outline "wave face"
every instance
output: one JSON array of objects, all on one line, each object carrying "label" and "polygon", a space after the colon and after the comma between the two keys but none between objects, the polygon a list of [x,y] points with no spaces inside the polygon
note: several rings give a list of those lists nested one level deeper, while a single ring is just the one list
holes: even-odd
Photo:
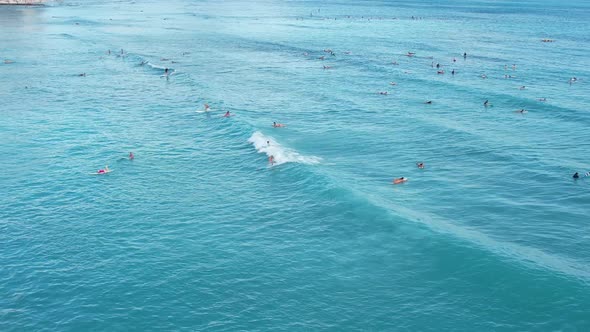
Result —
[{"label": "wave face", "polygon": [[[590,178],[572,179],[573,172],[589,172],[590,123],[588,6],[587,2],[462,0],[340,1],[219,1],[171,1],[72,0],[52,2],[51,6],[0,6],[0,147],[0,331],[92,330],[303,331],[590,331],[590,209]],[[90,176],[106,165],[116,171],[106,175]],[[404,176],[410,181],[394,186],[391,179]],[[283,129],[270,127],[273,122],[287,124]],[[271,155],[279,167],[268,167]]]}]

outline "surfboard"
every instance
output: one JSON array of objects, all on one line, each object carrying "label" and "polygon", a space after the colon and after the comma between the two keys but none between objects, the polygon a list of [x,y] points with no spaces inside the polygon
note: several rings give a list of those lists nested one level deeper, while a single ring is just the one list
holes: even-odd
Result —
[{"label": "surfboard", "polygon": [[214,112],[217,110],[210,109],[208,110],[197,110],[194,112],[199,113],[209,113]]}]

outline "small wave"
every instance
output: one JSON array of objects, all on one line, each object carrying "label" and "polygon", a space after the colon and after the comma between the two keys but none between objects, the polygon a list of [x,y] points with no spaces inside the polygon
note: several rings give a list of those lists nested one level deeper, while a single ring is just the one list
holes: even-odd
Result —
[{"label": "small wave", "polygon": [[274,158],[276,165],[292,162],[304,164],[318,164],[321,160],[321,158],[313,156],[304,156],[293,150],[282,146],[271,137],[266,137],[260,131],[255,131],[248,140],[255,148],[260,153],[264,153],[268,156],[274,156]]}]

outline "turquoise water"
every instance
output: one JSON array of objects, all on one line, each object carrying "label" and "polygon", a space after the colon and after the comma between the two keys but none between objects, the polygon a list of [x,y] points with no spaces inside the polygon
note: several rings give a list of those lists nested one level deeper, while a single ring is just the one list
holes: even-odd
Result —
[{"label": "turquoise water", "polygon": [[[590,124],[588,2],[510,1],[345,1],[329,3],[314,1],[103,1],[66,2],[43,7],[0,7],[0,168],[0,331],[181,330],[554,331],[589,331],[590,323],[590,178],[573,181],[572,173],[589,171]],[[106,164],[114,171],[109,175],[90,176]],[[409,177],[404,185],[391,186],[393,177]],[[267,156],[273,155],[278,163],[269,168]],[[272,121],[286,124],[287,128],[271,128]],[[213,112],[198,113],[207,102]],[[422,171],[414,165],[419,160],[427,165]],[[170,68],[173,74],[163,78],[164,68]],[[437,75],[436,62],[446,74]],[[226,110],[236,115],[223,119]],[[482,107],[487,99],[494,107]]]}]

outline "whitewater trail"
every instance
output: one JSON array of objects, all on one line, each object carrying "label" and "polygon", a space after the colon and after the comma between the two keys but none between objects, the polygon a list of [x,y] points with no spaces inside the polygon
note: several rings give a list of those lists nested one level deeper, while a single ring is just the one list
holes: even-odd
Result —
[{"label": "whitewater trail", "polygon": [[278,143],[274,138],[266,136],[258,131],[255,131],[247,141],[252,144],[259,153],[264,153],[269,157],[274,156],[275,165],[279,165],[292,162],[303,164],[317,164],[321,162],[321,158],[314,156],[305,156],[298,153],[298,152],[283,146]]}]

